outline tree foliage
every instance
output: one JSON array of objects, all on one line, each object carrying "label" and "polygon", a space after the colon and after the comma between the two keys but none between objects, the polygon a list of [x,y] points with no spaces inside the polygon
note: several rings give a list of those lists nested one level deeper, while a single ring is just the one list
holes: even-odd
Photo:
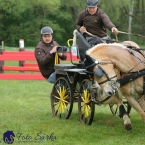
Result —
[{"label": "tree foliage", "polygon": [[[0,0],[1,5],[0,6],[0,41],[5,41],[6,46],[18,46],[19,39],[22,38],[25,40],[25,46],[35,46],[40,40],[40,31],[42,27],[47,25],[53,28],[54,32],[54,38],[58,41],[60,45],[66,45],[67,40],[73,37],[73,31],[75,28],[75,22],[80,11],[86,8],[85,7],[86,0],[52,0],[54,1],[42,0]],[[132,17],[131,29],[131,33],[145,35],[145,21],[144,17],[145,13],[145,4],[144,0],[134,0],[134,12],[130,15],[129,11],[130,1],[132,0],[99,0],[99,5],[108,15],[111,20],[116,26],[120,31],[128,32],[129,17]],[[145,42],[143,38],[138,39],[138,37],[133,37],[132,35],[131,39],[136,42],[141,44],[145,44]],[[128,39],[127,35],[119,34],[119,41],[123,41]],[[108,30],[108,34],[114,39],[114,35]]]}]

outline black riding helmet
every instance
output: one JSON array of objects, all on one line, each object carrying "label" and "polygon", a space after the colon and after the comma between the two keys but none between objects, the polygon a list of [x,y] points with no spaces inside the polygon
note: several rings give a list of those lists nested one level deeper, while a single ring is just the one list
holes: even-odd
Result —
[{"label": "black riding helmet", "polygon": [[86,0],[86,6],[89,7],[96,7],[98,4],[98,0]]},{"label": "black riding helmet", "polygon": [[48,34],[52,34],[53,32],[52,28],[47,26],[45,28],[44,26],[41,30],[41,35]]}]

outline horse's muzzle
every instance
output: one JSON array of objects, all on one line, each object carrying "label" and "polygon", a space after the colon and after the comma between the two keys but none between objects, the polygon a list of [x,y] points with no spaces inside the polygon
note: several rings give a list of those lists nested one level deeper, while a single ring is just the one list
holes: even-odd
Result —
[{"label": "horse's muzzle", "polygon": [[113,91],[115,91],[115,92],[119,90],[120,86],[120,83],[116,82],[111,82],[111,86]]}]

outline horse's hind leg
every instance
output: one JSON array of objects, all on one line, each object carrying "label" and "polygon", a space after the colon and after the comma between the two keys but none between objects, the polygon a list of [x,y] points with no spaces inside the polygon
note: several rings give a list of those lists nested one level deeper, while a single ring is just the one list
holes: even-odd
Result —
[{"label": "horse's hind leg", "polygon": [[140,115],[143,121],[145,122],[145,114],[144,110],[143,110],[138,102],[139,101],[137,101],[132,97],[126,97],[126,98],[129,103]]},{"label": "horse's hind leg", "polygon": [[145,112],[145,96],[144,95],[138,100],[140,101],[138,101],[140,105],[144,112]]}]

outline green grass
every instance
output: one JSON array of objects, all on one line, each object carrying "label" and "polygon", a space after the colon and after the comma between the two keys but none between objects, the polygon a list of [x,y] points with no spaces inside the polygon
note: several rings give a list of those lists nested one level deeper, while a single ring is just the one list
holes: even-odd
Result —
[{"label": "green grass", "polygon": [[[6,51],[19,51],[19,47],[9,47],[5,46],[4,49]],[[25,47],[25,50],[34,50],[35,49],[35,45],[34,47]]]},{"label": "green grass", "polygon": [[[110,110],[108,106],[96,106],[95,115],[94,120],[91,126],[87,126],[83,125],[79,122],[77,107],[77,103],[74,104],[73,112],[68,120],[61,120],[53,117],[51,110],[50,101],[50,94],[52,87],[52,85],[45,81],[7,81],[1,80],[0,83],[0,141],[0,145],[4,145],[5,144],[2,139],[3,133],[8,130],[12,130],[16,135],[14,145],[49,145],[49,144],[54,145],[137,145],[144,145],[145,140],[144,139],[145,129],[145,125],[138,114],[132,109],[130,114],[133,128],[131,131],[126,131],[123,126],[123,121],[118,117],[112,115]],[[56,139],[55,141],[47,140],[40,142],[33,142],[38,133],[42,132],[43,136],[49,135],[53,132]],[[18,133],[22,133],[23,138],[23,142],[18,142]],[[32,137],[31,142],[24,139],[27,135]],[[19,139],[22,141],[22,138]]]},{"label": "green grass", "polygon": [[[137,145],[144,145],[145,124],[143,122],[137,112],[132,109],[130,115],[133,129],[130,131],[126,131],[123,126],[123,120],[118,117],[112,115],[110,110],[108,106],[96,106],[95,115],[94,120],[91,126],[85,126],[80,123],[78,114],[77,103],[74,104],[73,112],[68,120],[61,120],[53,117],[51,110],[50,101],[50,94],[52,87],[52,85],[45,81],[14,81],[0,80],[0,134],[0,145],[5,145],[2,138],[4,133],[8,130],[12,130],[16,135],[14,145],[49,145],[47,144],[56,145]],[[52,132],[56,138],[56,141],[46,140],[39,142],[34,142],[34,139],[40,132],[42,137],[47,135],[50,136]],[[14,65],[18,66],[18,62],[7,62],[7,65]],[[18,141],[18,133],[22,133],[23,139],[21,137]],[[28,142],[28,136],[33,138]],[[66,63],[64,60],[60,63]]]}]

